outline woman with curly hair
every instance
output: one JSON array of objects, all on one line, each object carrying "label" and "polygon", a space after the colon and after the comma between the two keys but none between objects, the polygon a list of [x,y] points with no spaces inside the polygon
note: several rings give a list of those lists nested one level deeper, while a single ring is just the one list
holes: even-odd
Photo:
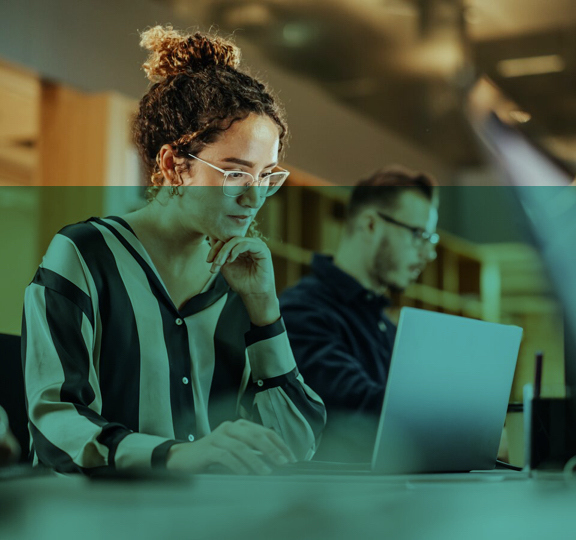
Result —
[{"label": "woman with curly hair", "polygon": [[22,336],[28,409],[35,461],[63,472],[97,473],[102,470],[160,467],[200,472],[215,466],[241,474],[270,472],[272,466],[312,457],[325,421],[325,406],[298,373],[279,310],[270,251],[254,230],[254,217],[267,198],[279,189],[289,173],[277,166],[287,129],[279,103],[262,83],[239,69],[240,52],[234,44],[218,37],[197,33],[189,36],[159,25],[142,33],[141,45],[152,52],[143,67],[153,84],[142,99],[133,126],[134,139],[151,180],[146,207],[122,217],[96,218],[66,227],[55,236],[26,294]]}]

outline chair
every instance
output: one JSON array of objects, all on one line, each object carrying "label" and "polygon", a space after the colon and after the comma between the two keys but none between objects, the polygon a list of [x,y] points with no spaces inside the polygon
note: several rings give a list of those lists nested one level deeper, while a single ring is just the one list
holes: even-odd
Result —
[{"label": "chair", "polygon": [[0,404],[8,414],[11,430],[21,446],[22,451],[20,461],[29,462],[29,442],[28,421],[25,403],[25,395],[23,374],[21,358],[21,340],[20,336],[5,334],[0,334]]}]

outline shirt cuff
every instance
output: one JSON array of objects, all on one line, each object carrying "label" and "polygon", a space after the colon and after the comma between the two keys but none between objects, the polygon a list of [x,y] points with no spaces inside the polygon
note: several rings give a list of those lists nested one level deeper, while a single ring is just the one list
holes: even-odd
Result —
[{"label": "shirt cuff", "polygon": [[285,328],[283,320],[280,319],[274,323],[263,327],[253,326],[245,337],[248,357],[252,374],[252,380],[261,386],[262,381],[268,379],[285,375],[293,371],[296,367],[296,365]]},{"label": "shirt cuff", "polygon": [[168,440],[155,448],[152,452],[151,460],[151,464],[152,468],[166,469],[167,464],[167,460],[169,451],[174,445],[182,442],[183,441],[172,440]]},{"label": "shirt cuff", "polygon": [[165,465],[168,452],[171,446],[181,441],[145,434],[135,432],[125,436],[118,445],[115,456],[115,464],[117,469],[142,468],[146,468],[162,466],[161,461],[164,460]]},{"label": "shirt cuff", "polygon": [[283,319],[281,318],[274,323],[264,326],[257,326],[251,323],[251,329],[245,335],[245,341],[246,347],[249,347],[255,343],[278,336],[286,331],[285,325]]}]

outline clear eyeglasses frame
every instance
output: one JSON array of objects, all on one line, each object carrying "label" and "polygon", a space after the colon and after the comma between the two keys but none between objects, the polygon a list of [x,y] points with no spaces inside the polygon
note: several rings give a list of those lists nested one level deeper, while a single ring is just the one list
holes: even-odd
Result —
[{"label": "clear eyeglasses frame", "polygon": [[224,195],[230,197],[237,197],[247,192],[251,186],[255,185],[262,189],[264,197],[269,197],[278,191],[289,175],[289,171],[277,167],[278,171],[271,172],[262,177],[258,180],[250,173],[240,170],[224,170],[192,154],[187,153],[188,156],[205,164],[223,174],[223,181],[222,185]]},{"label": "clear eyeglasses frame", "polygon": [[440,237],[437,233],[430,233],[418,227],[414,227],[395,219],[380,212],[377,212],[378,216],[385,221],[392,224],[408,230],[412,233],[412,238],[415,245],[420,247],[427,244],[435,246],[439,243]]}]

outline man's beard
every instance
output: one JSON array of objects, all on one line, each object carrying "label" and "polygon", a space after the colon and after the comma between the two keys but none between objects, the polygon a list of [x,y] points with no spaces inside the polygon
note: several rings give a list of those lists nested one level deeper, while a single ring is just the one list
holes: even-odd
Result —
[{"label": "man's beard", "polygon": [[377,250],[372,267],[372,280],[379,285],[382,289],[386,289],[390,293],[402,293],[406,287],[402,287],[395,283],[388,281],[387,276],[391,273],[396,272],[398,268],[393,256],[393,250],[391,249],[389,241],[385,238],[383,238]]}]

